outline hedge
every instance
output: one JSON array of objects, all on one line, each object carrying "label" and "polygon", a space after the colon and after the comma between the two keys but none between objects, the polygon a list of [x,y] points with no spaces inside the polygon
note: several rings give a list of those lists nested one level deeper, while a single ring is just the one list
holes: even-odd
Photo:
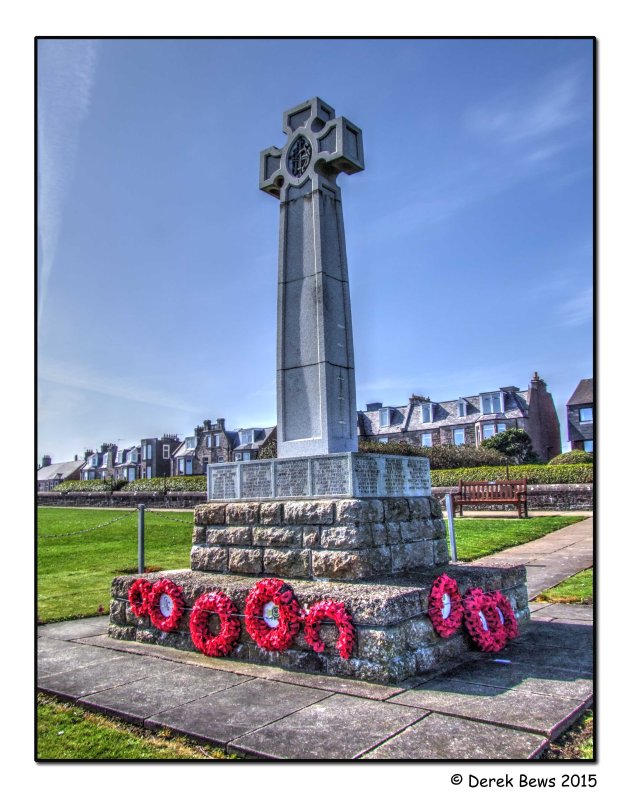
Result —
[{"label": "hedge", "polygon": [[69,492],[109,492],[112,490],[118,490],[127,483],[122,480],[110,480],[94,479],[92,480],[81,480],[65,481],[52,488],[55,491],[64,493]]},{"label": "hedge", "polygon": [[194,492],[206,491],[206,475],[196,475],[194,476],[185,476],[161,477],[141,479],[136,480],[127,484],[122,490],[126,492],[134,492],[138,491],[149,492],[179,491]]},{"label": "hedge", "polygon": [[588,452],[577,450],[562,453],[554,457],[549,463],[551,465],[576,464],[590,464],[594,463],[594,456],[592,452]]},{"label": "hedge", "polygon": [[[509,467],[509,480],[516,480],[526,478],[529,484],[584,484],[593,482],[593,464],[577,464],[575,465],[525,465]],[[457,486],[460,480],[467,481],[480,481],[507,480],[507,474],[506,467],[479,467],[477,468],[468,468],[431,471],[432,485],[436,487],[444,487]]]},{"label": "hedge", "polygon": [[507,460],[505,456],[496,450],[483,448],[478,448],[468,445],[437,445],[430,447],[423,447],[412,443],[395,440],[384,443],[376,440],[359,440],[359,452],[428,457],[432,469],[448,469],[474,467],[506,465]]}]

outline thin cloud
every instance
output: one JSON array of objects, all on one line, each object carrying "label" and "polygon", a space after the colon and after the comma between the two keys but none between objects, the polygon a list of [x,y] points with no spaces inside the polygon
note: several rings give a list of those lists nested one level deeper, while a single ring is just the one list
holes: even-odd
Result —
[{"label": "thin cloud", "polygon": [[572,327],[591,322],[593,309],[593,301],[592,288],[588,287],[561,305],[558,312],[559,316],[559,326]]},{"label": "thin cloud", "polygon": [[38,320],[40,320],[45,303],[49,281],[54,266],[63,213],[63,204],[74,174],[81,126],[90,110],[98,53],[98,43],[92,40],[41,40],[38,46],[38,86],[39,96],[38,119],[38,196],[39,278]]}]

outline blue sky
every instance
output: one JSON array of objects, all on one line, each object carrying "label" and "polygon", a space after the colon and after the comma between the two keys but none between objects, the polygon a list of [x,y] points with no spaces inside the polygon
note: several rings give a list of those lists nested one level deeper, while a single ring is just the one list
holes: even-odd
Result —
[{"label": "blue sky", "polygon": [[41,40],[39,44],[38,450],[61,462],[106,440],[126,444],[164,433],[187,434],[205,418],[226,417],[228,427],[274,424],[278,202],[258,190],[259,150],[284,143],[281,112],[312,96],[319,96],[363,129],[366,171],[341,178],[351,287],[358,407],[374,401],[400,405],[414,392],[445,400],[513,384],[525,388],[535,369],[546,380],[560,415],[565,442],[564,404],[581,378],[592,376],[592,43],[588,40]]}]

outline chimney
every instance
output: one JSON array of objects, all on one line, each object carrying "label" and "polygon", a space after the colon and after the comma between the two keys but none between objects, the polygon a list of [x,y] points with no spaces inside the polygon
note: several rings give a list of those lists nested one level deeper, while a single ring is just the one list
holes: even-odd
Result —
[{"label": "chimney", "polygon": [[76,461],[78,461],[78,456],[76,453],[74,456],[74,461],[78,462]]},{"label": "chimney", "polygon": [[204,420],[203,422],[204,430],[209,431],[207,430],[211,430],[212,425],[211,424],[211,420]]},{"label": "chimney", "polygon": [[366,407],[367,412],[376,411],[383,407],[382,402],[374,402],[372,403],[368,403]]},{"label": "chimney", "polygon": [[222,431],[225,430],[225,418],[218,418],[217,421],[217,425]]},{"label": "chimney", "polygon": [[84,454],[84,460],[87,461],[92,454],[93,456],[94,451],[91,449],[85,449]]},{"label": "chimney", "polygon": [[51,456],[49,455],[43,455],[42,460],[42,467],[46,467],[51,466],[52,460]]}]

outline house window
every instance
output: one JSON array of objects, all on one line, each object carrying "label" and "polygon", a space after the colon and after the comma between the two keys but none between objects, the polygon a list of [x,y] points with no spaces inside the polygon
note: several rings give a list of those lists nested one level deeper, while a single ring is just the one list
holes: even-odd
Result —
[{"label": "house window", "polygon": [[163,459],[169,459],[170,457],[170,445],[166,444],[163,444],[162,449],[162,455]]},{"label": "house window", "polygon": [[592,406],[587,408],[579,408],[579,422],[593,422],[593,410]]},{"label": "house window", "polygon": [[239,432],[240,438],[240,444],[242,445],[249,444],[253,443],[254,439],[254,430],[243,430]]},{"label": "house window", "polygon": [[242,453],[240,452],[238,452],[234,454],[234,460],[237,461],[241,461],[242,459]]},{"label": "house window", "polygon": [[207,435],[206,438],[206,447],[209,448],[212,446],[212,437],[211,435]]},{"label": "house window", "polygon": [[465,443],[465,432],[464,428],[457,428],[453,430],[453,437],[455,445],[461,445]]},{"label": "house window", "polygon": [[153,459],[152,458],[152,444],[147,444],[145,447],[145,458],[149,460]]},{"label": "house window", "polygon": [[497,433],[499,433],[504,432],[507,428],[506,424],[504,423],[498,423],[497,426]]},{"label": "house window", "polygon": [[495,424],[485,424],[482,428],[482,436],[483,440],[489,439],[495,435]]},{"label": "house window", "polygon": [[216,447],[216,448],[220,446],[221,439],[221,435],[219,434],[214,434],[214,447]]},{"label": "house window", "polygon": [[379,421],[380,427],[388,427],[391,423],[391,408],[381,408],[380,410]]},{"label": "house window", "polygon": [[379,438],[378,436],[378,441],[382,443],[386,443],[389,441],[389,437],[387,436],[380,436]]},{"label": "house window", "polygon": [[128,467],[128,480],[130,481],[134,481],[135,479],[135,469],[134,467],[130,467],[129,469]]},{"label": "house window", "polygon": [[422,434],[421,443],[422,446],[431,447],[432,445],[432,433],[430,432],[426,432]]},{"label": "house window", "polygon": [[210,462],[210,461],[209,457],[205,456],[207,457],[203,457],[202,462],[204,473],[205,475],[207,472],[207,467]]},{"label": "house window", "polygon": [[594,440],[584,440],[583,444],[583,448],[585,452],[593,452],[594,450]]},{"label": "house window", "polygon": [[137,449],[133,449],[130,453],[129,456],[129,460],[134,463],[137,463],[138,459],[138,456]]},{"label": "house window", "polygon": [[433,421],[432,416],[433,418],[432,409],[432,404],[427,402],[421,404],[421,419],[422,423],[430,423]]},{"label": "house window", "polygon": [[98,463],[98,457],[97,455],[93,455],[90,460],[90,465],[94,467],[96,467]]},{"label": "house window", "polygon": [[459,399],[457,403],[457,415],[458,417],[462,417],[466,416],[467,412],[466,409],[466,403],[463,399]]},{"label": "house window", "polygon": [[482,394],[480,397],[481,401],[481,410],[483,414],[492,413],[499,413],[503,411],[501,395],[500,391],[495,393]]},{"label": "house window", "polygon": [[152,468],[151,466],[147,466],[146,471],[146,477],[148,478],[152,478]]},{"label": "house window", "polygon": [[186,437],[185,442],[186,449],[194,449],[196,446],[196,438],[197,437],[194,436],[190,437]]}]

